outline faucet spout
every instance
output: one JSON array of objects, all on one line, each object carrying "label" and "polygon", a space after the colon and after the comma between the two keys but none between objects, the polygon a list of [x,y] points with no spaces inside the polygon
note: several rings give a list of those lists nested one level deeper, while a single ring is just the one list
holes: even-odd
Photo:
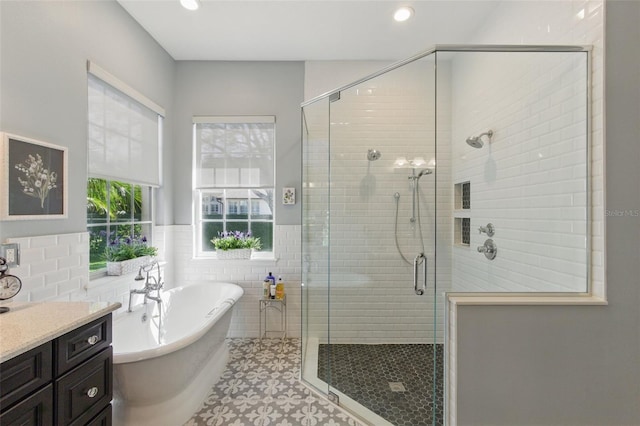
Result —
[{"label": "faucet spout", "polygon": [[144,289],[134,289],[130,290],[129,302],[127,312],[132,312],[131,306],[133,298],[132,296],[135,294],[145,294],[145,296],[148,294],[147,290],[143,288]]}]

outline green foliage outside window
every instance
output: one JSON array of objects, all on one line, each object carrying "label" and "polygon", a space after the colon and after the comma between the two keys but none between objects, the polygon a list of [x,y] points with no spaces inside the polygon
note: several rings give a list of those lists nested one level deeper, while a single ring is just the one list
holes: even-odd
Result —
[{"label": "green foliage outside window", "polygon": [[141,186],[117,181],[108,181],[104,179],[89,178],[87,186],[87,218],[89,235],[90,255],[90,272],[106,267],[107,254],[110,243],[125,241],[129,240],[138,241],[145,238],[145,233],[150,233],[150,224],[136,223],[143,221],[143,191]]}]

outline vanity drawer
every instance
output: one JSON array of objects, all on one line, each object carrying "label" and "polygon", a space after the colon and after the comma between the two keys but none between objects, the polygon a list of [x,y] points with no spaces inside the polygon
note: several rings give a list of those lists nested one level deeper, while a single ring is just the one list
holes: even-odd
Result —
[{"label": "vanity drawer", "polygon": [[112,337],[111,330],[111,313],[99,319],[87,324],[56,339],[54,348],[56,355],[56,375],[58,376],[63,374],[87,359],[103,350],[111,344]]},{"label": "vanity drawer", "polygon": [[113,406],[109,405],[97,416],[89,422],[86,426],[112,426],[112,407]]},{"label": "vanity drawer", "polygon": [[22,426],[26,425],[49,426],[53,425],[53,384],[49,385],[20,402],[7,411],[0,415],[0,425],[5,426]]},{"label": "vanity drawer", "polygon": [[55,381],[55,387],[57,398],[56,425],[84,425],[101,412],[112,401],[112,381],[113,377],[112,362],[112,347],[109,347],[82,365],[74,369]]},{"label": "vanity drawer", "polygon": [[5,362],[0,365],[0,413],[4,410],[33,391],[48,383],[52,380],[52,343],[48,342],[36,348],[35,348]]}]

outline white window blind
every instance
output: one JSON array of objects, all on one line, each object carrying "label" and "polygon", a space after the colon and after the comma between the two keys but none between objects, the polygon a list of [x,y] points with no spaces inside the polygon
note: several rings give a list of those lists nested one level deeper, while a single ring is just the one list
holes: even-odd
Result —
[{"label": "white window blind", "polygon": [[[152,186],[160,186],[160,171],[161,130],[162,118],[160,114],[146,106],[94,75],[90,67],[88,78],[88,119],[89,123],[88,134],[88,169],[90,177],[129,182]],[[126,92],[137,94],[133,89]],[[121,82],[118,87],[127,87]]]},{"label": "white window blind", "polygon": [[194,117],[195,133],[194,155],[195,167],[194,185],[196,189],[227,188],[273,188],[274,181],[275,116],[243,116],[241,117]]}]

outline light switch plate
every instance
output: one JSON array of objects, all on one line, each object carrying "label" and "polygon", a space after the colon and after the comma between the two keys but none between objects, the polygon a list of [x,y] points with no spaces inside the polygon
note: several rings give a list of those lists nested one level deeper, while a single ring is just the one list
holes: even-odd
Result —
[{"label": "light switch plate", "polygon": [[19,266],[20,262],[20,252],[18,243],[5,243],[0,245],[0,257],[6,259],[6,265],[10,268]]}]

